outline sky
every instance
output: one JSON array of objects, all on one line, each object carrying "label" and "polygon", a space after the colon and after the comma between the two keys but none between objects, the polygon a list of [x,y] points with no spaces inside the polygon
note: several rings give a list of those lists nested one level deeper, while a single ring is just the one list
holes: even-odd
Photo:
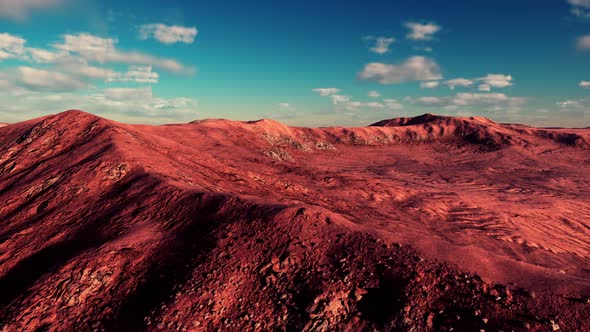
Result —
[{"label": "sky", "polygon": [[295,126],[363,126],[382,119],[431,113],[458,116],[484,116],[499,122],[514,122],[540,126],[590,127],[590,0],[460,0],[268,1],[219,0],[215,1],[31,0],[0,0],[0,122],[15,122],[72,109],[79,109],[122,122],[155,124],[185,122],[206,118],[224,118],[239,120],[270,118]]}]

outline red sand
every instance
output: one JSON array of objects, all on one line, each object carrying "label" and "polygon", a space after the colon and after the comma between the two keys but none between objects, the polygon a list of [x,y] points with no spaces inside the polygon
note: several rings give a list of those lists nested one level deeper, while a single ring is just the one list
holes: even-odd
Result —
[{"label": "red sand", "polygon": [[0,129],[0,284],[0,330],[50,330],[61,331],[98,330],[337,330],[536,330],[590,331],[590,176],[590,129],[545,129],[495,123],[485,118],[455,118],[430,115],[382,121],[367,128],[293,128],[271,120],[247,122],[208,120],[179,125],[151,126],[122,124],[75,110],[56,115],[9,125]]}]

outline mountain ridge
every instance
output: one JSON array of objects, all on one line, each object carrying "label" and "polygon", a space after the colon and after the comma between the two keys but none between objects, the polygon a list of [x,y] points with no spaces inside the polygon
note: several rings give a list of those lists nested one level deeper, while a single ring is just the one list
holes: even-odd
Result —
[{"label": "mountain ridge", "polygon": [[[0,129],[0,202],[0,280],[0,326],[8,330],[59,330],[216,329],[284,329],[307,330],[346,328],[357,330],[451,329],[516,329],[528,325],[535,329],[549,328],[553,319],[564,329],[586,326],[589,308],[584,302],[590,294],[589,231],[590,209],[587,205],[590,184],[584,169],[588,162],[585,146],[559,141],[563,131],[512,127],[491,123],[489,133],[523,135],[498,149],[484,149],[486,142],[460,141],[452,120],[441,137],[433,128],[440,119],[429,117],[400,127],[318,128],[291,127],[272,120],[246,121],[208,120],[185,124],[157,126],[124,124],[79,111],[71,111],[15,124]],[[577,136],[586,137],[585,130],[572,130]]]}]

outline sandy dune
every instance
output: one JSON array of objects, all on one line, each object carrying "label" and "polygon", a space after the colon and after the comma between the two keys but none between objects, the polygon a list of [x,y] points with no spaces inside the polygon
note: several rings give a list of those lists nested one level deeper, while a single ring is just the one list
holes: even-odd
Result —
[{"label": "sandy dune", "polygon": [[0,244],[0,326],[7,330],[132,330],[143,329],[168,330],[285,330],[372,330],[500,330],[590,330],[590,129],[547,129],[497,123],[485,118],[456,118],[431,115],[387,120],[363,128],[293,128],[272,120],[245,122],[207,119],[186,124],[155,126],[121,124],[75,110],[11,125],[0,129]]}]

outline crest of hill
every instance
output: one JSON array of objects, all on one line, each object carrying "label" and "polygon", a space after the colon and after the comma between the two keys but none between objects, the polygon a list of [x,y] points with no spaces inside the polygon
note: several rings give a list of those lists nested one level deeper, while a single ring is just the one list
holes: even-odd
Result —
[{"label": "crest of hill", "polygon": [[475,116],[473,117],[460,117],[444,116],[427,113],[422,115],[414,117],[403,117],[391,119],[386,119],[373,124],[370,126],[387,127],[396,127],[418,125],[426,124],[451,125],[461,122],[468,122],[492,125],[497,125],[497,123],[487,118]]},{"label": "crest of hill", "polygon": [[531,144],[537,144],[539,139],[550,140],[560,144],[585,148],[589,147],[587,134],[575,129],[559,129],[537,128],[521,125],[497,123],[487,118],[478,116],[468,117],[455,117],[430,114],[425,114],[417,117],[406,117],[382,120],[370,126],[375,127],[405,129],[406,135],[420,137],[428,141],[445,141],[481,145],[483,150],[493,151],[514,145],[527,146]]},{"label": "crest of hill", "polygon": [[[366,127],[330,127],[314,128],[292,127],[272,119],[262,119],[254,121],[235,121],[224,119],[207,119],[193,121],[187,124],[173,124],[161,126],[139,125],[130,125],[106,119],[96,115],[77,110],[70,110],[61,113],[10,125],[5,128],[5,135],[25,130],[29,139],[49,131],[64,144],[66,137],[80,137],[84,142],[89,139],[88,133],[104,133],[100,141],[129,142],[130,137],[143,148],[149,147],[144,142],[147,137],[165,145],[187,144],[194,145],[198,142],[215,142],[224,146],[246,146],[263,148],[269,144],[308,150],[307,146],[324,146],[332,144],[344,144],[365,145],[369,144],[441,143],[456,147],[475,146],[482,152],[499,150],[511,146],[519,146],[526,147],[532,145],[556,144],[588,149],[590,139],[587,130],[574,129],[537,128],[521,125],[497,123],[484,117],[456,117],[431,114],[383,120]],[[197,137],[208,138],[203,141]]]},{"label": "crest of hill", "polygon": [[522,140],[511,127],[497,123],[489,119],[482,117],[458,117],[444,116],[432,114],[425,114],[417,117],[405,117],[385,120],[372,124],[371,127],[404,128],[406,131],[406,135],[422,137],[426,140],[430,141],[439,140],[452,140],[466,143],[482,145],[485,150],[497,150],[507,146],[514,145]]}]

